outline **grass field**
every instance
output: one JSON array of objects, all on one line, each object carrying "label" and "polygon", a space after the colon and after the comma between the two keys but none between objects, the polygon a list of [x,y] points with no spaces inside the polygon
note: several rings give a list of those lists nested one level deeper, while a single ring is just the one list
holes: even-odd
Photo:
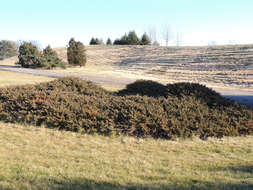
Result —
[{"label": "grass field", "polygon": [[[69,68],[65,70],[59,70],[56,72],[62,72],[88,75],[105,76],[109,78],[136,79],[143,78],[158,81],[163,83],[186,82],[195,82],[207,85],[209,87],[241,88],[246,89],[251,89],[253,84],[253,45],[235,45],[233,46],[214,46],[192,47],[180,47],[146,46],[87,46],[87,66],[83,68]],[[57,48],[56,50],[61,58],[65,60],[67,59],[66,48]]]},{"label": "grass field", "polygon": [[196,138],[185,140],[179,139],[174,141],[170,141],[149,139],[139,139],[128,137],[110,137],[83,135],[79,133],[75,133],[51,130],[51,129],[0,123],[0,189],[6,190],[9,189],[69,189],[132,189],[152,189],[156,190],[163,189],[233,189],[253,189],[253,137],[243,137],[216,139],[211,139],[203,141]]},{"label": "grass field", "polygon": [[[102,190],[106,189],[143,190],[177,189],[182,190],[216,190],[225,189],[248,190],[253,189],[253,137],[228,137],[220,139],[209,138],[206,142],[196,138],[183,140],[179,139],[172,141],[136,138],[123,136],[117,137],[94,136],[82,134],[36,127],[2,123],[0,122],[0,190],[45,189],[68,190],[73,189]],[[55,72],[91,73],[98,73],[109,77],[116,73],[118,79],[122,77],[135,78],[141,73],[148,78],[153,79],[160,76],[161,81],[174,80],[187,80],[191,77],[203,82],[212,80],[217,79],[215,85],[222,83],[222,85],[229,84],[224,82],[230,77],[233,84],[241,84],[245,81],[252,85],[252,66],[245,70],[239,70],[231,72],[218,70],[211,72],[204,71],[200,74],[196,71],[168,68],[165,75],[159,72],[166,67],[160,67],[157,71],[155,67],[149,74],[151,67],[147,70],[141,70],[145,64],[137,57],[143,53],[145,59],[153,58],[146,54],[149,50],[141,50],[137,48],[133,51],[126,47],[118,50],[112,48],[111,55],[104,51],[103,47],[88,47],[88,56],[89,60],[87,68],[71,68],[65,71],[59,70]],[[50,78],[0,71],[0,86],[30,84],[52,80]],[[238,48],[237,61],[241,58],[251,63],[251,55]],[[125,58],[124,51],[132,59],[127,61],[129,70],[126,73],[118,63],[124,63]],[[16,58],[1,63],[1,65],[13,66]],[[60,49],[61,56],[65,56],[65,49]],[[106,86],[107,89],[116,90],[115,86]],[[228,48],[222,59],[230,54]],[[173,61],[166,57],[165,63]],[[114,57],[116,60],[110,60],[108,56]],[[247,50],[252,51],[251,45]],[[178,60],[185,60],[177,56]],[[229,59],[225,59],[227,64],[229,63]],[[154,55],[159,50],[154,50]],[[183,62],[179,66],[183,67]],[[105,64],[102,68],[100,64]],[[178,77],[174,79],[169,77]]]},{"label": "grass field", "polygon": [[4,71],[0,71],[0,87],[8,86],[13,85],[33,84],[41,82],[46,82],[52,80],[54,80],[53,79],[45,77],[29,75],[27,74],[23,74],[10,72]]}]

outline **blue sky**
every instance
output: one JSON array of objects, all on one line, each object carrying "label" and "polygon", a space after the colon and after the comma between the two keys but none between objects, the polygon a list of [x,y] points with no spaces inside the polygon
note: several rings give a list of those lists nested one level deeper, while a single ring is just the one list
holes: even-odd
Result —
[{"label": "blue sky", "polygon": [[42,0],[9,0],[1,2],[0,21],[1,25],[0,30],[0,39],[17,40],[34,40],[38,41],[44,46],[48,44],[54,47],[66,45],[71,37],[88,44],[92,36],[105,39],[109,37],[113,40],[118,37],[131,30],[135,30],[140,37],[145,32],[156,31],[158,41],[164,45],[163,34],[164,29],[168,26],[173,37],[170,42],[171,45],[175,44],[177,36],[180,36],[180,41],[186,45],[205,45],[214,40],[217,44],[238,43],[253,43],[253,0],[106,0]]}]

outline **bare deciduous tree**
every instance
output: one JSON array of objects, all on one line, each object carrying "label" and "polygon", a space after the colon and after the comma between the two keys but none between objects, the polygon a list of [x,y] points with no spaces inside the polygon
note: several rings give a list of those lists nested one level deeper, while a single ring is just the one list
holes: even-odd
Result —
[{"label": "bare deciduous tree", "polygon": [[169,25],[165,25],[163,29],[162,36],[163,34],[163,38],[165,42],[166,46],[168,46],[168,44],[172,37],[171,29],[170,29]]},{"label": "bare deciduous tree", "polygon": [[176,46],[181,46],[182,44],[182,33],[178,32],[177,31],[176,38]]},{"label": "bare deciduous tree", "polygon": [[148,31],[148,35],[150,39],[152,44],[156,42],[157,42],[157,32],[156,27],[152,26],[154,27],[150,27]]}]

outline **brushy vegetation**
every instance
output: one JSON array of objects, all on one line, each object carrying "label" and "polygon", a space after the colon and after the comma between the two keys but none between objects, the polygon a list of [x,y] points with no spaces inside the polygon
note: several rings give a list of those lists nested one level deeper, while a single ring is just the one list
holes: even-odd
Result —
[{"label": "brushy vegetation", "polygon": [[[196,84],[180,83],[166,86],[150,81],[139,81],[130,85],[124,90],[117,93],[108,92],[92,83],[75,78],[63,78],[51,82],[35,85],[7,88],[0,89],[0,120],[7,122],[27,123],[40,126],[44,125],[48,127],[81,132],[109,135],[121,134],[140,137],[147,137],[171,139],[177,137],[189,137],[196,135],[203,139],[210,137],[237,136],[253,134],[253,110],[247,107],[226,99],[213,91],[203,86]],[[143,89],[143,93],[139,92]],[[130,91],[132,95],[128,95]]]},{"label": "brushy vegetation", "polygon": [[6,40],[1,40],[0,43],[0,60],[1,60],[11,57],[16,56],[18,53],[18,45],[14,42]]},{"label": "brushy vegetation", "polygon": [[19,53],[18,60],[17,64],[18,64],[25,68],[41,68],[50,69],[58,67],[62,68],[66,68],[67,63],[63,62],[60,58],[59,60],[57,53],[49,46],[48,46],[44,49],[42,53],[39,51],[37,47],[30,42],[24,42],[19,48]]}]

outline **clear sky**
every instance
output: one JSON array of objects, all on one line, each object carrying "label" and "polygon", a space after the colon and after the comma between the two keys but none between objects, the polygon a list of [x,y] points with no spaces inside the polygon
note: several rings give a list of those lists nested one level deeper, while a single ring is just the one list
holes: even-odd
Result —
[{"label": "clear sky", "polygon": [[217,44],[238,43],[253,43],[253,0],[9,0],[7,1],[1,1],[0,20],[0,39],[17,40],[34,40],[38,41],[44,46],[48,44],[54,47],[66,45],[71,37],[88,44],[92,36],[104,39],[104,42],[109,36],[112,40],[121,36],[131,30],[135,30],[140,37],[144,32],[148,33],[151,29],[156,30],[158,41],[163,45],[162,34],[165,26],[169,26],[171,33],[175,35],[169,44],[173,44],[178,35],[185,45],[205,45],[214,40]]}]

